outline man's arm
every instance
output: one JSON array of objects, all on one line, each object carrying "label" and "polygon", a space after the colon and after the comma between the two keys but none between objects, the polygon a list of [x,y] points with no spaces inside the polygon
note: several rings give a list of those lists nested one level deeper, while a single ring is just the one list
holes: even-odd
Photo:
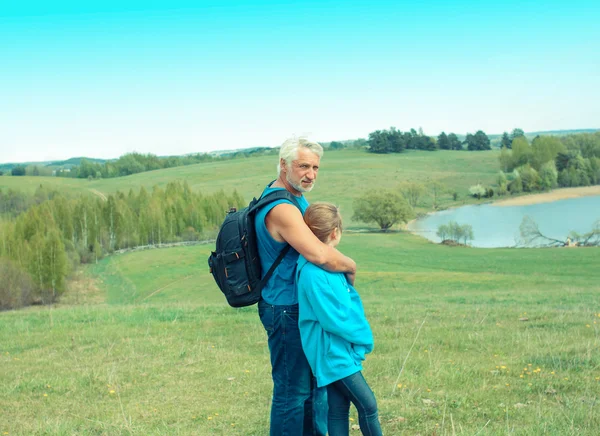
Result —
[{"label": "man's arm", "polygon": [[287,203],[283,203],[274,207],[268,214],[266,218],[266,224],[269,231],[276,240],[287,242],[310,262],[332,272],[343,272],[348,273],[350,279],[353,283],[353,278],[356,271],[356,263],[350,258],[344,255],[336,249],[325,244],[318,239],[308,227],[304,221],[301,213],[297,207]]}]

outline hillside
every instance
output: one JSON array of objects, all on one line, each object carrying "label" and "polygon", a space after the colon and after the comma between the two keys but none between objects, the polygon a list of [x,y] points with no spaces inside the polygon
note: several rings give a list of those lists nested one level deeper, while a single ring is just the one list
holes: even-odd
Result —
[{"label": "hillside", "polygon": [[[402,181],[416,181],[425,183],[429,180],[437,180],[444,184],[448,189],[459,193],[458,205],[468,200],[468,187],[478,183],[493,184],[498,170],[498,151],[472,152],[440,151],[435,152],[415,151],[387,155],[373,154],[360,150],[337,150],[325,152],[316,187],[307,197],[311,201],[331,201],[340,205],[348,220],[352,216],[352,200],[371,189],[394,188]],[[135,174],[130,176],[100,180],[92,180],[49,177],[0,177],[0,188],[33,192],[40,184],[57,189],[64,193],[77,194],[98,191],[106,195],[118,191],[138,190],[142,186],[149,190],[155,185],[163,187],[169,182],[175,180],[187,181],[192,189],[210,193],[223,189],[230,193],[234,188],[248,201],[260,194],[267,183],[276,178],[277,156],[272,155],[197,164]],[[448,193],[441,201],[441,207],[456,204]]]}]

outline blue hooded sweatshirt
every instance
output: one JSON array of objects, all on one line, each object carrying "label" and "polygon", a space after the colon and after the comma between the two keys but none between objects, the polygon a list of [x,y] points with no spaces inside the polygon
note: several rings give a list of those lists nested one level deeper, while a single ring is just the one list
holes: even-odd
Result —
[{"label": "blue hooded sweatshirt", "polygon": [[300,254],[298,261],[296,280],[299,308],[299,327],[303,348],[319,387],[325,386],[362,370],[362,362],[367,354],[373,350],[373,338],[370,326],[365,316],[363,306],[359,295],[354,287],[348,283],[345,274],[328,272],[309,262]]}]

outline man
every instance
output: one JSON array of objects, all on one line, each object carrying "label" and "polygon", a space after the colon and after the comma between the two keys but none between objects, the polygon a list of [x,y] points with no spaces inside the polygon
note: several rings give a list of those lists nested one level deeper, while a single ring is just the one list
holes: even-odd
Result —
[{"label": "man", "polygon": [[303,351],[298,326],[298,303],[295,285],[295,270],[299,252],[311,262],[331,271],[347,273],[353,283],[356,267],[355,262],[335,249],[321,242],[304,223],[303,214],[308,204],[302,193],[311,191],[316,181],[323,150],[319,144],[302,138],[294,138],[286,141],[280,149],[277,181],[265,189],[264,194],[278,189],[286,189],[297,198],[302,211],[287,200],[275,201],[257,212],[255,224],[262,270],[267,272],[283,248],[288,244],[292,247],[262,290],[262,298],[258,305],[260,318],[267,332],[274,386],[271,413],[270,436],[313,435],[325,435],[327,431],[327,403],[325,390],[316,388],[316,383]]}]

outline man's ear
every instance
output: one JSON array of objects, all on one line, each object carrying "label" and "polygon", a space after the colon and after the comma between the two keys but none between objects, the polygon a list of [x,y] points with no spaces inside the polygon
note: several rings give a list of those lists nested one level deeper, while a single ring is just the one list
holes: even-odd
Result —
[{"label": "man's ear", "polygon": [[286,159],[280,158],[280,168],[287,172],[287,164],[285,160]]}]

